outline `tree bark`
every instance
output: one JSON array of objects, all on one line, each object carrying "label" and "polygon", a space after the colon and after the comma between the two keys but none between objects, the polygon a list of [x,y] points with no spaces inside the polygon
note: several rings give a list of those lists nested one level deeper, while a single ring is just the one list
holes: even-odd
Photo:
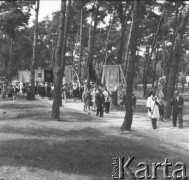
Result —
[{"label": "tree bark", "polygon": [[127,88],[126,91],[126,103],[125,105],[126,109],[125,118],[121,128],[122,131],[130,131],[131,129],[132,122],[133,118],[133,114],[132,103],[133,84],[135,72],[136,57],[137,41],[138,41],[139,27],[140,22],[139,21],[139,10],[140,2],[136,0],[134,2],[132,17],[131,33],[130,46],[130,57],[128,63],[128,69],[126,79]]},{"label": "tree bark", "polygon": [[90,85],[90,79],[91,81],[90,72],[90,68],[92,61],[94,48],[95,36],[96,32],[97,20],[99,5],[99,4],[98,0],[96,2],[96,6],[94,16],[94,23],[92,35],[91,41],[89,45],[89,52],[87,64],[87,86],[89,89]]},{"label": "tree bark", "polygon": [[156,52],[155,61],[154,59],[153,73],[152,84],[152,88],[154,88],[156,79],[156,68],[158,60],[158,49]]},{"label": "tree bark", "polygon": [[174,52],[173,58],[170,70],[170,74],[168,82],[167,97],[166,102],[167,100],[166,113],[166,118],[170,118],[171,114],[171,107],[170,100],[173,98],[175,89],[176,82],[178,71],[179,64],[181,56],[181,52],[183,40],[183,38],[185,31],[186,26],[188,21],[189,15],[189,6],[187,6],[187,10],[186,10],[184,18],[182,20],[178,29],[178,31],[175,43]]},{"label": "tree bark", "polygon": [[149,46],[147,43],[146,47],[146,51],[145,64],[143,74],[143,97],[146,97],[147,84],[148,80],[147,80],[149,68],[149,61],[148,63],[149,57]]},{"label": "tree bark", "polygon": [[[156,41],[160,28],[163,21],[163,18],[167,9],[165,8],[163,12],[159,21],[157,29],[155,34],[154,37],[152,44],[151,53],[150,51],[149,59],[147,59],[147,63],[146,61],[147,64],[147,67],[149,67],[149,62],[150,64],[153,55],[156,43]],[[144,74],[144,82],[147,82],[148,70],[150,68],[147,68],[147,70]],[[144,86],[143,95],[145,98],[147,85],[146,83],[142,85],[144,85],[143,88]]]},{"label": "tree bark", "polygon": [[33,49],[33,54],[31,68],[31,95],[30,99],[33,100],[35,100],[35,67],[37,55],[37,50],[38,34],[38,18],[39,10],[40,0],[38,0],[36,1],[35,16],[35,25],[34,34]]},{"label": "tree bark", "polygon": [[[62,85],[63,74],[64,76],[65,63],[66,59],[65,59],[66,57],[65,56],[67,48],[67,39],[68,25],[70,13],[71,5],[71,0],[67,0],[66,16],[65,19],[64,27],[63,42],[62,52],[61,56],[62,54],[61,67],[61,72],[62,70],[61,77],[61,83]],[[59,98],[60,102],[60,106],[62,106],[62,98],[60,93],[60,100]]]},{"label": "tree bark", "polygon": [[[129,44],[131,36],[131,28],[130,26],[129,33],[128,37],[126,36],[121,37],[124,39],[120,41],[126,41],[123,43],[123,47],[125,47],[125,51],[124,48],[122,52],[120,50],[121,56],[117,58],[119,58],[123,59],[121,60],[121,64],[124,64],[124,68],[123,69],[124,75],[126,75],[127,66],[129,55],[129,50],[130,52],[129,45]],[[127,22],[131,15],[131,13],[133,9],[133,4],[132,4],[131,8],[127,17],[124,24],[125,25],[123,31],[124,29],[124,33],[126,31],[127,27]]]},{"label": "tree bark", "polygon": [[83,51],[83,19],[84,21],[83,12],[83,7],[81,7],[80,14],[80,42],[79,57],[79,69],[78,67],[79,71],[79,79],[81,83],[81,66]]},{"label": "tree bark", "polygon": [[109,29],[106,41],[105,48],[105,54],[104,65],[108,64],[107,63],[108,53],[108,46],[111,32],[113,24],[115,12],[113,12],[112,18],[110,20],[109,25]]},{"label": "tree bark", "polygon": [[132,31],[131,33],[132,30],[130,26],[130,28],[128,38],[127,43],[125,55],[124,60],[124,70],[123,71],[125,76],[127,73],[126,74],[128,62],[129,55],[129,51],[130,51],[129,47],[131,36]]},{"label": "tree bark", "polygon": [[49,67],[53,69],[54,64],[55,54],[56,47],[55,38],[53,34],[52,44],[50,58],[50,63]]},{"label": "tree bark", "polygon": [[167,9],[165,8],[163,12],[159,21],[157,29],[153,40],[151,52],[149,57],[149,61],[150,61],[154,52],[155,47],[156,43],[156,41],[160,28],[163,21],[163,18]]},{"label": "tree bark", "polygon": [[170,72],[170,65],[172,61],[173,57],[173,53],[175,42],[176,35],[178,22],[178,16],[179,10],[178,1],[176,4],[177,8],[176,9],[175,18],[173,32],[172,45],[171,49],[170,56],[165,66],[167,67],[166,70],[166,80],[167,84],[166,82],[165,86],[164,90],[165,88],[165,92],[164,94],[166,99],[167,99],[168,83]]},{"label": "tree bark", "polygon": [[65,13],[66,5],[66,1],[62,0],[61,0],[61,4],[60,17],[59,21],[58,36],[58,40],[56,49],[55,56],[54,72],[54,98],[52,108],[51,120],[60,120],[60,103],[61,91],[62,77],[63,75],[61,67],[61,58],[62,52],[64,29]]},{"label": "tree bark", "polygon": [[127,24],[127,22],[130,17],[132,10],[132,8],[131,8],[127,17],[125,17],[125,12],[127,11],[128,7],[128,2],[125,3],[127,3],[126,6],[125,11],[123,11],[122,1],[118,1],[119,3],[119,9],[118,7],[119,13],[119,17],[121,25],[121,32],[118,46],[117,57],[117,64],[122,64],[123,62],[123,58],[124,46],[126,37],[125,36],[125,32]]},{"label": "tree bark", "polygon": [[11,80],[12,78],[12,76],[13,72],[12,74],[13,66],[13,59],[14,51],[13,53],[14,49],[14,39],[12,36],[10,39],[10,50],[9,55],[8,70],[8,74],[7,72],[8,76],[8,79]]}]

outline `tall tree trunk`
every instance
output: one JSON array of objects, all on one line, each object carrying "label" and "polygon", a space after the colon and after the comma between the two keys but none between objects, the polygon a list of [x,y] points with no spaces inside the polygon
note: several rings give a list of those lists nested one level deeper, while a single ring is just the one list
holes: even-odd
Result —
[{"label": "tall tree trunk", "polygon": [[9,55],[8,70],[7,74],[8,76],[8,80],[10,80],[11,82],[12,76],[13,72],[12,74],[13,66],[13,59],[14,51],[13,53],[14,49],[14,39],[12,36],[10,39],[10,48]]},{"label": "tall tree trunk", "polygon": [[108,53],[108,46],[111,32],[113,24],[115,12],[113,10],[113,14],[111,19],[110,17],[109,28],[109,29],[106,41],[105,48],[105,54],[104,65],[108,64],[107,63]]},{"label": "tall tree trunk", "polygon": [[[71,5],[71,0],[67,0],[66,16],[65,19],[64,27],[63,42],[62,53],[61,68],[62,73],[61,74],[61,81],[62,81],[64,73],[66,57],[65,56],[67,48],[67,36],[68,28],[69,20]],[[60,106],[62,106],[62,98],[60,93],[60,100],[59,98],[60,102]]]},{"label": "tall tree trunk", "polygon": [[59,21],[58,36],[58,40],[55,55],[54,73],[54,98],[53,102],[52,109],[51,119],[54,120],[60,120],[60,105],[61,89],[62,79],[63,75],[61,66],[62,62],[61,64],[62,49],[63,45],[64,25],[65,17],[66,1],[65,0],[61,0],[61,4],[60,17]]},{"label": "tall tree trunk", "polygon": [[72,51],[72,55],[70,64],[73,66],[74,66],[74,51],[76,48],[76,44],[75,46],[76,43],[75,38],[76,40],[77,36],[76,34],[76,38],[73,32],[72,36],[71,40],[72,38],[71,42],[71,46],[72,50],[70,51]]},{"label": "tall tree trunk", "polygon": [[134,3],[133,8],[132,19],[131,30],[130,49],[130,57],[128,63],[128,69],[126,79],[127,88],[126,91],[126,109],[125,118],[121,128],[122,131],[130,131],[132,123],[133,118],[133,114],[132,103],[129,102],[132,102],[133,84],[135,72],[136,56],[137,43],[138,39],[139,27],[140,22],[139,21],[139,11],[140,1],[135,0]]},{"label": "tall tree trunk", "polygon": [[33,100],[35,100],[35,66],[37,55],[37,49],[38,33],[38,22],[39,6],[40,0],[38,0],[36,1],[35,14],[35,25],[34,34],[33,49],[33,54],[31,68],[31,95],[30,99]]},{"label": "tall tree trunk", "polygon": [[[163,21],[163,18],[167,9],[165,8],[163,12],[159,21],[157,29],[155,34],[154,37],[152,44],[151,53],[150,51],[149,60],[148,58],[146,64],[147,62],[147,67],[146,71],[147,70],[144,74],[144,82],[148,82],[147,81],[148,73],[148,69],[150,68],[148,68],[152,58],[154,51],[156,43],[157,36],[158,36],[161,25]],[[144,97],[146,94],[146,90],[147,86],[146,88],[146,83],[145,83],[143,87],[144,87],[143,94]]]},{"label": "tall tree trunk", "polygon": [[[88,56],[89,57],[91,43],[92,31],[93,17],[93,13],[91,13],[91,20],[90,24],[88,38],[89,36],[88,41],[88,47],[87,52],[88,50]],[[85,62],[84,76],[83,80],[84,78],[88,78],[88,66],[89,68],[88,63],[88,58],[87,58],[86,57]],[[95,7],[95,4],[94,5]]]},{"label": "tall tree trunk", "polygon": [[127,42],[125,55],[124,60],[124,70],[123,68],[124,75],[128,74],[126,73],[127,69],[127,67],[129,59],[129,51],[130,51],[129,47],[131,36],[132,31],[131,33],[132,29],[130,26],[130,28]]},{"label": "tall tree trunk", "polygon": [[78,66],[79,72],[79,79],[81,82],[81,66],[83,51],[83,19],[84,21],[83,12],[83,7],[81,7],[80,14],[80,42],[79,57],[79,68]]},{"label": "tall tree trunk", "polygon": [[52,44],[50,58],[50,63],[49,67],[52,68],[53,68],[54,64],[55,55],[56,47],[55,38],[53,34]]},{"label": "tall tree trunk", "polygon": [[[124,33],[121,35],[120,46],[124,46],[123,47],[123,49],[120,47],[122,49],[119,49],[120,56],[116,58],[120,58],[121,60],[121,64],[125,65],[122,67],[124,67],[123,69],[124,75],[126,75],[127,65],[129,54],[129,44],[131,36],[131,28],[130,26],[129,34],[130,35],[126,36],[125,32],[127,28],[127,22],[129,19],[131,15],[131,13],[133,9],[133,4],[132,2],[131,8],[127,17],[124,23],[124,28],[122,28],[122,32],[120,33]],[[123,35],[123,37],[121,36]]]},{"label": "tall tree trunk", "polygon": [[90,79],[91,81],[90,73],[91,67],[90,69],[92,62],[94,48],[95,36],[96,32],[97,20],[99,5],[99,4],[98,0],[96,2],[96,6],[94,16],[94,23],[92,35],[91,41],[89,47],[89,52],[87,64],[87,72],[88,70],[87,75],[87,86],[89,89],[90,85]]},{"label": "tall tree trunk", "polygon": [[176,82],[178,71],[179,64],[181,56],[181,47],[183,42],[183,38],[185,31],[186,26],[188,21],[189,15],[189,6],[187,6],[187,9],[178,29],[178,31],[175,44],[174,51],[173,51],[174,53],[172,62],[170,70],[170,74],[168,82],[167,100],[166,112],[166,118],[170,118],[171,114],[171,107],[170,100],[173,98],[175,89]]},{"label": "tall tree trunk", "polygon": [[179,9],[178,2],[176,2],[176,7],[177,7],[176,9],[175,18],[173,31],[172,44],[170,55],[169,59],[167,61],[166,66],[165,64],[166,68],[166,81],[167,83],[165,85],[164,90],[165,88],[165,92],[164,94],[166,99],[167,99],[168,83],[170,72],[170,67],[173,57],[173,53],[175,42],[176,35],[178,23],[178,17]]},{"label": "tall tree trunk", "polygon": [[162,42],[162,49],[163,47],[162,51],[163,49],[162,54],[161,68],[162,69],[161,74],[165,75],[165,71],[164,67],[166,63],[166,42],[165,41],[166,35],[165,35]]},{"label": "tall tree trunk", "polygon": [[152,43],[152,47],[151,52],[149,58],[149,60],[150,62],[153,55],[156,43],[157,36],[158,36],[161,25],[163,21],[163,18],[167,9],[165,8],[163,12],[159,21],[157,29]]},{"label": "tall tree trunk", "polygon": [[147,43],[146,47],[146,51],[145,64],[143,74],[143,97],[146,97],[147,84],[148,80],[147,80],[149,68],[149,61],[148,63],[149,57],[149,46]]},{"label": "tall tree trunk", "polygon": [[156,52],[155,61],[154,59],[155,63],[154,61],[153,72],[152,84],[152,88],[154,88],[156,79],[156,68],[158,60],[158,49]]},{"label": "tall tree trunk", "polygon": [[119,42],[118,46],[117,55],[117,64],[120,64],[124,63],[123,56],[125,42],[126,40],[125,31],[127,27],[127,22],[131,15],[132,9],[132,7],[131,7],[127,16],[126,18],[126,11],[127,11],[129,6],[129,2],[126,2],[126,6],[124,11],[123,8],[122,2],[123,3],[122,1],[118,1],[119,5],[118,5],[120,24],[121,22],[121,30]]}]

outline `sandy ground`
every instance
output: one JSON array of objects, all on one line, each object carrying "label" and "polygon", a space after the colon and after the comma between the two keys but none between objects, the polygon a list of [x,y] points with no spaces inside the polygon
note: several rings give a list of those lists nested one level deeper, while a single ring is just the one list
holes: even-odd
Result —
[{"label": "sandy ground", "polygon": [[[13,180],[78,180],[112,180],[112,157],[135,157],[135,162],[131,165],[131,169],[136,170],[137,168],[136,163],[143,161],[147,163],[158,162],[164,162],[165,158],[174,164],[178,161],[185,163],[188,170],[187,174],[189,174],[189,159],[188,155],[189,145],[189,108],[185,105],[184,120],[184,129],[173,128],[171,120],[164,122],[158,122],[158,129],[153,130],[149,119],[145,113],[135,113],[133,118],[132,131],[128,132],[120,132],[120,127],[124,118],[124,112],[111,112],[102,118],[96,117],[94,112],[89,115],[83,111],[83,104],[79,101],[75,102],[71,101],[67,103],[63,103],[63,107],[61,107],[61,121],[50,121],[52,100],[37,98],[39,100],[33,101],[26,101],[24,97],[20,97],[15,101],[4,101],[0,100],[0,179]],[[159,169],[158,179],[164,179],[162,175],[161,169]],[[145,104],[145,100],[140,100],[138,104]],[[130,179],[126,173],[124,179]]]}]

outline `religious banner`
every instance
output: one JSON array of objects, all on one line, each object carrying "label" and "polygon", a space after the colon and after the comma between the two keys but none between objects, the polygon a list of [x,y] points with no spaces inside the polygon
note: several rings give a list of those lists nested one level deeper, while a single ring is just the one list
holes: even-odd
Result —
[{"label": "religious banner", "polygon": [[18,80],[23,83],[29,82],[28,83],[31,81],[31,71],[25,70],[19,70],[18,73]]},{"label": "religious banner", "polygon": [[44,78],[45,82],[52,83],[53,81],[53,70],[44,70]]},{"label": "religious banner", "polygon": [[103,66],[103,72],[102,83],[106,86],[108,91],[115,91],[116,89],[119,85],[119,76],[120,66],[118,65],[105,65],[107,66]]},{"label": "religious banner", "polygon": [[39,68],[35,70],[35,81],[40,82],[38,83],[43,83],[44,81],[44,69]]},{"label": "religious banner", "polygon": [[73,72],[72,65],[66,65],[64,70],[64,74],[63,83],[65,83],[73,81],[74,77],[73,79]]}]

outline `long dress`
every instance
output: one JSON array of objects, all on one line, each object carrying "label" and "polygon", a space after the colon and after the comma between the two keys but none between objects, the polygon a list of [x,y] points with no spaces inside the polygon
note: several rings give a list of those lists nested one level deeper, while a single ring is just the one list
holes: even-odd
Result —
[{"label": "long dress", "polygon": [[[159,119],[160,115],[159,114],[159,108],[157,104],[155,102],[155,97],[152,96],[148,97],[147,102],[147,103],[146,107],[151,109],[151,113],[148,109],[148,115],[150,118]],[[156,101],[158,102],[158,98]]]}]

